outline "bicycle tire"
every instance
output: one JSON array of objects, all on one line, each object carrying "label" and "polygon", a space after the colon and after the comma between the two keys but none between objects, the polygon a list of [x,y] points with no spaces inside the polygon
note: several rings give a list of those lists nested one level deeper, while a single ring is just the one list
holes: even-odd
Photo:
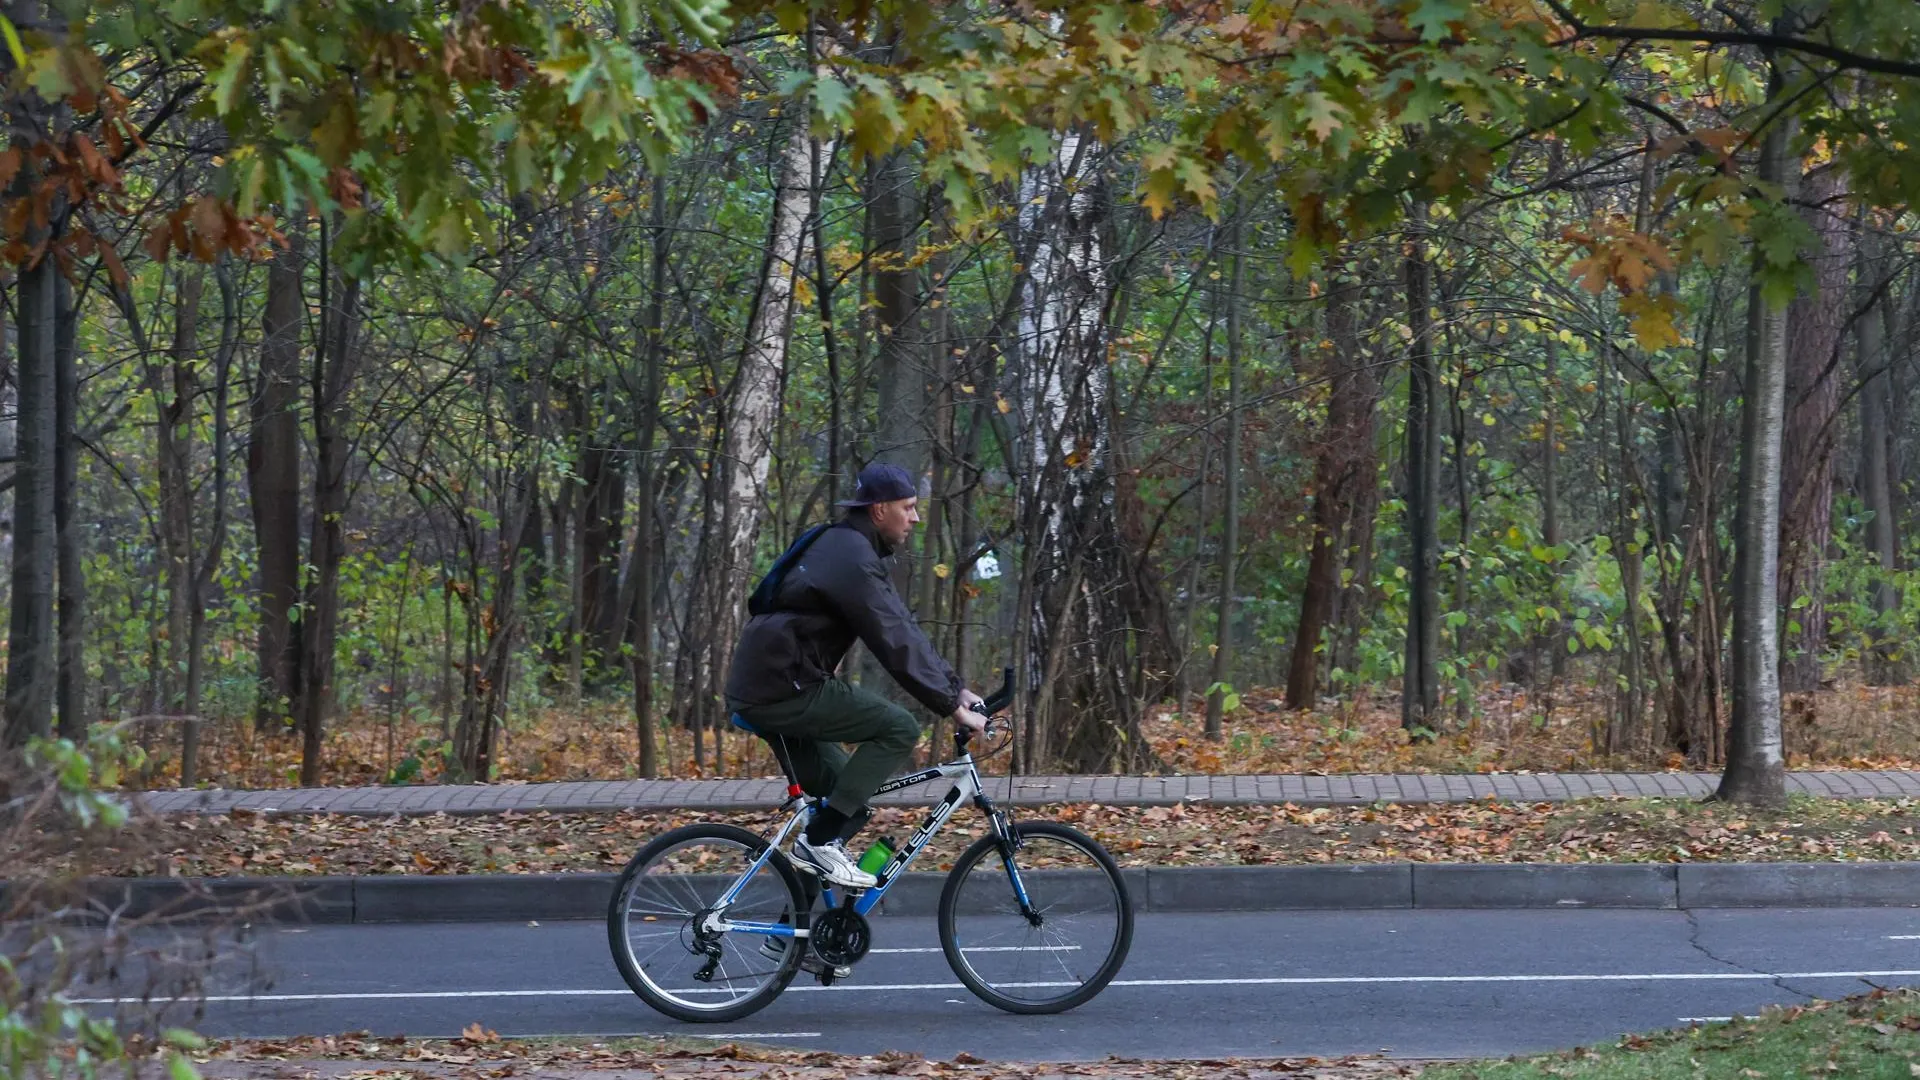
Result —
[{"label": "bicycle tire", "polygon": [[[1007,1012],[1030,1015],[1059,1013],[1078,1006],[1098,995],[1118,974],[1130,949],[1133,932],[1133,913],[1130,896],[1118,867],[1108,852],[1090,837],[1066,825],[1048,821],[1017,822],[1013,827],[1017,838],[1048,837],[1065,842],[1092,857],[1111,886],[1118,925],[1109,953],[1092,975],[1070,992],[1054,999],[1025,1000],[1001,992],[976,972],[963,954],[958,935],[960,893],[968,874],[983,858],[1000,856],[997,838],[990,833],[976,841],[956,861],[943,889],[938,910],[938,931],[941,945],[951,968],[968,989],[983,1000]],[[1023,875],[1031,895],[1033,882]],[[1008,882],[1009,899],[1013,899],[1012,886]]]},{"label": "bicycle tire", "polygon": [[[680,827],[660,835],[639,850],[619,876],[609,903],[607,922],[610,951],[624,981],[634,993],[654,1009],[673,1018],[695,1023],[726,1022],[748,1016],[771,1003],[793,981],[806,948],[805,939],[791,939],[783,961],[768,984],[730,1004],[714,1008],[691,1008],[665,995],[643,972],[633,952],[627,918],[630,892],[649,866],[661,856],[694,840],[709,839],[742,846],[749,859],[757,859],[768,844],[763,837],[738,827],[717,823],[702,823]],[[767,863],[785,888],[794,914],[807,912],[806,900],[795,872],[783,853],[775,851]]]}]

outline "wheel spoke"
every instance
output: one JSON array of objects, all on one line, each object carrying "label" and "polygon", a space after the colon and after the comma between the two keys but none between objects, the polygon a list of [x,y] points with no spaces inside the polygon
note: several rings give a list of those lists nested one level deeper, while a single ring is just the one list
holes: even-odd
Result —
[{"label": "wheel spoke", "polygon": [[[727,917],[756,922],[793,922],[797,900],[778,866],[754,863],[759,843],[722,826],[697,827],[688,835],[663,837],[664,847],[643,856],[646,862],[630,867],[623,881],[622,900],[614,916],[612,939],[623,975],[641,997],[662,1010],[685,1019],[734,1017],[743,1003],[784,986],[783,964],[769,962],[758,954],[762,935],[740,933],[702,939],[698,927],[737,883],[741,886],[727,910]],[[704,983],[693,977],[711,964],[713,977]]]},{"label": "wheel spoke", "polygon": [[1098,846],[1063,827],[1034,823],[1022,827],[1022,848],[1015,864],[1031,910],[1042,919],[1036,927],[1023,912],[1006,864],[990,845],[970,850],[955,870],[957,880],[949,903],[943,903],[942,933],[950,942],[950,958],[964,981],[993,1004],[1016,1011],[1056,1011],[1084,1000],[1111,979],[1123,959],[1131,928],[1121,884],[1096,852]]}]

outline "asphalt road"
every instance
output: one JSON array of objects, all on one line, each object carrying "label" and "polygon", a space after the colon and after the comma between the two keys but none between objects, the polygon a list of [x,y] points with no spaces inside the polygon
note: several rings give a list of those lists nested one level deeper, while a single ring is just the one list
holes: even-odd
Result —
[{"label": "asphalt road", "polygon": [[[1384,1052],[1405,1057],[1489,1056],[1570,1046],[1817,997],[1840,997],[1879,985],[1920,985],[1920,910],[1832,909],[1813,911],[1415,911],[1141,915],[1129,961],[1109,990],[1076,1011],[1048,1018],[1007,1015],[971,997],[946,968],[931,919],[888,916],[875,919],[876,950],[846,983],[823,989],[803,975],[781,999],[753,1017],[714,1028],[682,1024],[654,1013],[624,987],[608,956],[604,928],[597,923],[262,927],[245,944],[224,941],[200,1019],[172,1012],[207,1034],[268,1036],[368,1030],[376,1034],[453,1035],[475,1021],[507,1036],[664,1034],[755,1038],[778,1044],[859,1053],[895,1049],[948,1058],[961,1051],[1001,1060],[1308,1055]],[[103,987],[89,1003],[100,1010],[131,1007]]]}]

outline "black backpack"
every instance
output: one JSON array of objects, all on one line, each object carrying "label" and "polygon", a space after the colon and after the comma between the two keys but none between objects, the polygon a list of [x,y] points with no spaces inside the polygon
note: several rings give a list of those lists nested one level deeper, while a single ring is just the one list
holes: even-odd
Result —
[{"label": "black backpack", "polygon": [[748,599],[747,606],[750,615],[756,616],[773,613],[776,609],[775,598],[787,573],[819,535],[831,526],[823,523],[810,528],[801,534],[777,560],[761,579]]}]

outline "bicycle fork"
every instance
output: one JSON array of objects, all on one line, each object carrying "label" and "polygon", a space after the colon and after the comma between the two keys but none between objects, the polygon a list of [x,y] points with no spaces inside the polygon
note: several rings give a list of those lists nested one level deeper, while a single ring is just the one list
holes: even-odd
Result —
[{"label": "bicycle fork", "polygon": [[989,817],[1004,867],[1023,916],[1034,927],[1040,927],[1045,920],[1040,912],[1034,908],[1013,857],[1021,846],[1009,814],[996,808],[988,796],[982,791],[976,797],[976,805]]}]

